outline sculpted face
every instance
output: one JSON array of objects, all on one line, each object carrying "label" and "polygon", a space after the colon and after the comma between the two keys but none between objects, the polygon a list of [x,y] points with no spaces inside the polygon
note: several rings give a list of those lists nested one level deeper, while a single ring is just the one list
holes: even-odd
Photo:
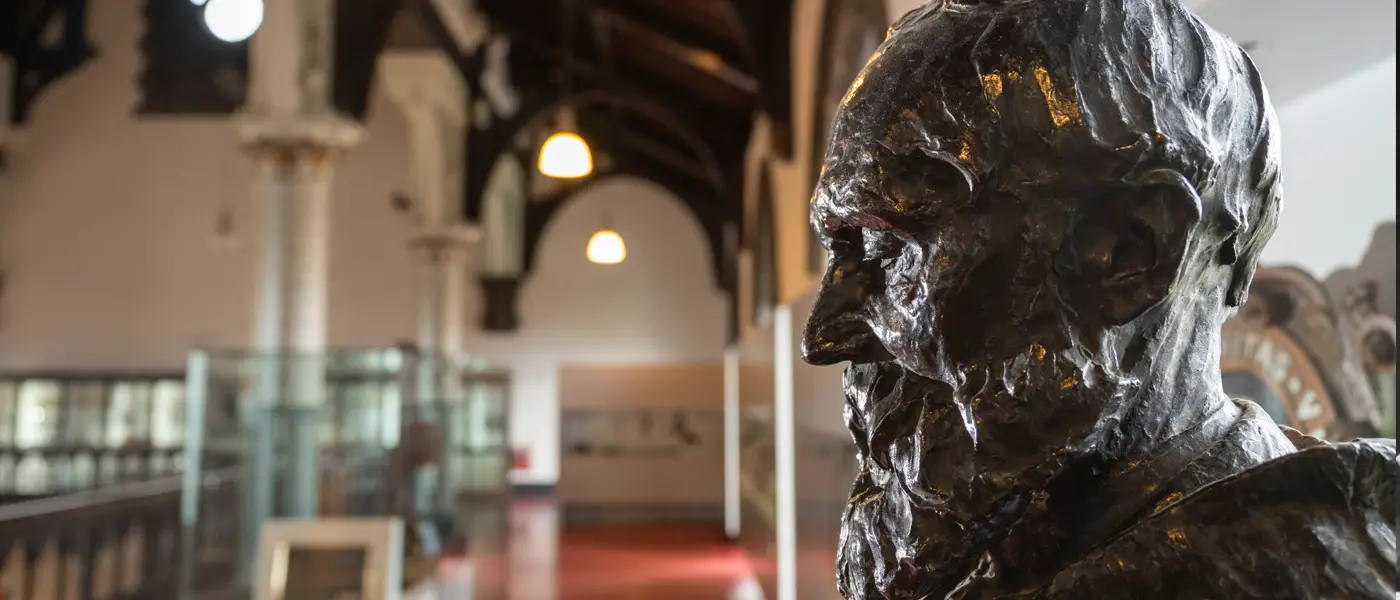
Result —
[{"label": "sculpted face", "polygon": [[1197,411],[1224,401],[1218,382],[1219,329],[1230,307],[1242,304],[1259,250],[1272,232],[1278,209],[1277,162],[1267,97],[1249,60],[1235,44],[1204,27],[1174,0],[935,1],[903,18],[851,86],[833,122],[833,139],[812,204],[812,222],[830,256],[822,286],[803,335],[803,357],[814,365],[847,362],[845,415],[862,463],[843,522],[838,571],[841,592],[849,599],[941,598],[963,581],[1019,561],[998,544],[1016,528],[1035,520],[1043,543],[1057,513],[1094,492],[1061,487],[1066,471],[1097,473],[1093,465],[1127,461],[1191,425]]},{"label": "sculpted face", "polygon": [[[1176,275],[1157,270],[1158,260],[1182,252],[1129,225],[1152,194],[1109,177],[1112,161],[1095,161],[1102,151],[1083,142],[1082,117],[1065,95],[1069,89],[1035,52],[989,46],[990,57],[973,61],[969,41],[946,27],[915,27],[890,38],[857,79],[836,117],[833,142],[813,201],[812,220],[830,256],[821,291],[804,333],[804,357],[814,364],[852,363],[846,372],[847,420],[863,462],[844,521],[839,573],[842,590],[849,598],[915,598],[953,583],[1029,504],[1067,458],[1104,441],[1106,416],[1114,414],[1139,383],[1122,372],[1117,347],[1103,346],[1103,332],[1152,305]],[[1161,221],[1188,225],[1194,221],[1189,205],[1168,200],[1155,204]],[[1088,201],[1099,205],[1097,213],[1081,210]],[[929,56],[953,57],[933,64]]]}]

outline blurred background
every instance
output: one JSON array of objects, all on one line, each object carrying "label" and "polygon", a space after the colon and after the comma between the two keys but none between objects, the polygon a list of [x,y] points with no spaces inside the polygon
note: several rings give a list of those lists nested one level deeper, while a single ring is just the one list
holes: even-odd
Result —
[{"label": "blurred background", "polygon": [[[796,341],[826,260],[807,223],[808,204],[836,105],[894,20],[923,2],[892,0],[5,0],[0,3],[0,598],[241,598],[250,592],[259,527],[270,518],[399,515],[409,524],[405,585],[455,579],[478,600],[614,598],[832,600],[838,520],[854,470],[854,449],[843,426],[840,369],[804,365]],[[1320,437],[1395,436],[1395,3],[1390,0],[1182,0],[1252,53],[1267,83],[1282,126],[1286,207],[1248,305],[1226,328],[1222,368],[1231,394],[1256,400],[1279,421]],[[348,557],[293,555],[297,599],[345,597]]]}]

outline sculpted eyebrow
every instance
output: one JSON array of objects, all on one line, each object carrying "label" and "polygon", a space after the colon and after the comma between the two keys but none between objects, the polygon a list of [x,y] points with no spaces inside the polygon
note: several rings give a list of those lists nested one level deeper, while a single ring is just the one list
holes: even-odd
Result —
[{"label": "sculpted eyebrow", "polygon": [[973,166],[959,156],[944,152],[920,152],[912,154],[899,155],[894,157],[895,163],[899,168],[907,170],[917,170],[923,172],[931,172],[942,169],[950,175],[955,175],[966,187],[969,192],[977,188],[977,179]]}]

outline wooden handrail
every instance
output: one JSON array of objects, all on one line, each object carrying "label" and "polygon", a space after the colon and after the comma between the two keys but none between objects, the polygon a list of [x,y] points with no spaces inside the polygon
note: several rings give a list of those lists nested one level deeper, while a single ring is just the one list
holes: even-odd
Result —
[{"label": "wooden handrail", "polygon": [[[40,499],[23,501],[0,507],[0,541],[10,536],[21,537],[36,526],[53,529],[57,518],[64,518],[63,522],[72,522],[67,518],[76,517],[85,519],[100,518],[128,511],[159,499],[178,504],[182,488],[182,479],[179,475],[141,482],[127,483]],[[208,473],[204,478],[203,489],[210,490],[234,481],[238,473],[238,468]]]},{"label": "wooden handrail", "polygon": [[[126,484],[134,481],[145,482],[155,478],[174,475],[180,471],[179,462],[185,451],[183,447],[128,446],[120,447],[107,447],[95,445],[57,445],[53,446],[29,447],[0,446],[0,492],[10,497],[22,499],[26,496],[42,498]],[[34,466],[38,467],[37,473],[25,470]],[[40,477],[40,480],[26,480],[25,477]]]}]

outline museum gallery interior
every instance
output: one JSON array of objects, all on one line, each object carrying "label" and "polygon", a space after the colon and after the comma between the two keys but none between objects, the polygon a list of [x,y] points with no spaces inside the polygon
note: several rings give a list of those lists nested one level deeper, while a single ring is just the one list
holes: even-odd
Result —
[{"label": "museum gallery interior", "polygon": [[7,0],[0,3],[0,600],[769,600],[1390,599],[1396,592],[1395,1],[1387,0],[918,0]]}]

